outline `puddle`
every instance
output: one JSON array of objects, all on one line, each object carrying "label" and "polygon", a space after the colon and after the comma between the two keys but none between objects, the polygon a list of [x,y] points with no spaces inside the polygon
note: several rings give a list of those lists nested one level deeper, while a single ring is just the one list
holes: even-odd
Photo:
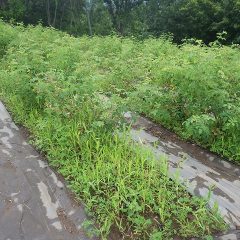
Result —
[{"label": "puddle", "polygon": [[41,182],[37,184],[40,194],[40,196],[42,203],[45,208],[46,212],[46,216],[50,219],[54,219],[58,218],[57,211],[57,210],[59,207],[59,203],[57,202],[52,202],[52,199],[48,191],[48,187],[42,182]]},{"label": "puddle", "polygon": [[11,156],[10,152],[5,149],[2,149],[2,152],[7,155],[10,156]]},{"label": "puddle", "polygon": [[9,143],[9,140],[14,137],[14,135],[11,129],[6,126],[5,126],[1,129],[0,130],[1,135],[6,135],[2,137],[1,136],[1,140],[4,145],[8,148],[11,149],[12,147],[11,143]]},{"label": "puddle", "polygon": [[47,165],[44,161],[40,160],[38,160],[39,166],[42,168],[46,168],[47,166]]},{"label": "puddle", "polygon": [[58,187],[62,189],[64,186],[62,182],[58,180],[56,175],[53,171],[51,174],[52,175],[50,175],[53,180],[54,184]]}]

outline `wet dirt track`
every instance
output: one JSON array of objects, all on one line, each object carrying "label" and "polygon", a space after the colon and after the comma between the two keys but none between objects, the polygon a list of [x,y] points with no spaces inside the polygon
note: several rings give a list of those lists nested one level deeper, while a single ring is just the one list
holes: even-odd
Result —
[{"label": "wet dirt track", "polygon": [[236,240],[240,239],[240,167],[224,160],[217,156],[193,144],[179,140],[176,135],[168,131],[162,127],[153,123],[146,118],[140,117],[132,118],[132,114],[129,112],[125,114],[126,121],[134,123],[131,132],[131,137],[136,141],[151,149],[157,157],[164,155],[169,159],[169,167],[170,175],[173,176],[178,170],[180,175],[180,179],[187,187],[189,192],[196,196],[206,197],[211,186],[214,186],[210,200],[210,206],[213,206],[216,201],[218,203],[220,212],[224,219],[230,226],[230,230],[228,234],[223,234],[223,236],[217,236],[216,239],[232,240]]},{"label": "wet dirt track", "polygon": [[41,158],[39,154],[28,144],[18,128],[12,121],[8,113],[0,101],[0,240],[86,240],[90,239],[83,230],[82,225],[84,221],[87,217],[84,211],[83,206],[76,204],[69,194],[64,184],[58,177]]},{"label": "wet dirt track", "polygon": [[[87,217],[82,206],[73,201],[64,184],[42,159],[38,152],[29,145],[19,129],[12,121],[8,113],[0,101],[0,240],[72,240],[89,239],[81,226]],[[240,239],[240,168],[196,146],[179,140],[162,128],[143,118],[138,118],[131,132],[133,139],[140,142],[149,147],[158,155],[164,154],[169,157],[169,166],[172,176],[180,165],[180,176],[183,181],[188,180],[188,188],[190,192],[196,195],[202,196],[206,195],[210,186],[215,185],[211,199],[211,205],[216,201],[219,203],[220,210],[225,219],[231,226],[229,233],[215,237],[219,240],[236,240]],[[126,117],[129,120],[130,115],[126,113]],[[185,161],[181,161],[184,157]]]}]

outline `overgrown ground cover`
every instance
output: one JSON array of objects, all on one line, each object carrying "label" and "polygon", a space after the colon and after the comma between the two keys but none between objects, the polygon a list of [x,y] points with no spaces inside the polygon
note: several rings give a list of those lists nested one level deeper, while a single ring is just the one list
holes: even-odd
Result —
[{"label": "overgrown ground cover", "polygon": [[[131,239],[171,239],[177,236],[182,239],[197,236],[203,237],[226,228],[215,208],[210,212],[207,207],[207,200],[191,197],[177,181],[169,179],[166,159],[156,161],[150,152],[131,142],[127,135],[127,128],[120,119],[125,107],[141,112],[197,141],[217,149],[226,149],[225,156],[239,157],[239,150],[236,145],[239,141],[237,134],[238,129],[238,93],[239,50],[228,47],[215,47],[211,48],[189,45],[179,48],[166,39],[151,39],[144,42],[114,37],[74,38],[66,34],[39,26],[35,27],[13,27],[0,23],[1,68],[0,73],[1,98],[4,99],[16,120],[29,128],[35,137],[34,144],[46,154],[51,165],[55,166],[68,182],[71,188],[84,203],[98,224],[101,237],[105,238],[112,229]],[[218,139],[222,140],[221,148],[217,148]],[[229,127],[224,134],[224,124]],[[116,134],[119,130],[122,134]]]},{"label": "overgrown ground cover", "polygon": [[[32,65],[39,68],[35,77],[37,83],[39,78],[57,78],[58,82],[67,80],[88,92],[94,91],[103,93],[109,96],[116,95],[124,99],[124,106],[128,105],[128,109],[144,114],[152,119],[168,128],[172,129],[185,139],[190,139],[231,160],[239,162],[240,160],[240,46],[222,46],[217,42],[213,43],[211,47],[204,46],[200,41],[193,44],[174,45],[167,38],[151,39],[141,42],[130,39],[123,39],[113,36],[103,38],[99,37],[87,38],[89,37],[75,38],[63,34],[49,31],[46,36],[39,30],[41,37],[37,39],[36,28],[28,33],[32,35],[29,40],[27,34],[23,34],[20,41],[24,41],[20,47],[28,46],[32,54]],[[26,61],[26,52],[26,48],[18,61]]]}]

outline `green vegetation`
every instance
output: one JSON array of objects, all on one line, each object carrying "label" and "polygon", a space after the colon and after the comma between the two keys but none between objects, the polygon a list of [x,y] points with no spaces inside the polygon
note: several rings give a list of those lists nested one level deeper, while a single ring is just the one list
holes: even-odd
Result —
[{"label": "green vegetation", "polygon": [[50,26],[80,36],[85,34],[106,35],[110,34],[114,32],[122,36],[134,36],[142,39],[151,36],[159,36],[163,34],[173,34],[174,40],[179,43],[185,38],[192,38],[201,39],[206,43],[215,41],[217,33],[227,31],[226,43],[240,43],[240,0],[156,0],[37,0],[0,0],[0,15],[4,20],[22,22],[25,24],[38,24],[40,22],[45,26]]},{"label": "green vegetation", "polygon": [[[209,47],[205,46],[201,41],[195,41],[193,45],[186,42],[180,46],[174,45],[168,38],[149,39],[142,42],[131,39],[124,39],[113,36],[87,38],[89,37],[74,38],[64,34],[49,30],[45,33],[40,26],[36,28],[29,27],[11,44],[5,64],[12,68],[12,63],[18,70],[20,62],[26,70],[25,82],[29,78],[38,94],[46,89],[53,102],[55,102],[58,92],[54,93],[51,85],[56,84],[60,88],[67,87],[71,83],[72,95],[77,94],[79,88],[86,94],[93,92],[103,93],[109,97],[116,95],[127,109],[146,115],[155,121],[176,132],[183,138],[192,140],[231,160],[240,162],[240,54],[239,47],[235,45],[227,47],[220,44],[225,35],[219,35],[219,39]],[[3,50],[9,39],[3,29]],[[15,51],[22,51],[18,56]],[[47,96],[41,96],[43,100]]]},{"label": "green vegetation", "polygon": [[[29,128],[34,136],[34,144],[46,154],[51,165],[56,167],[68,182],[70,187],[85,204],[99,226],[99,232],[104,239],[112,229],[129,239],[172,239],[178,235],[181,239],[197,236],[202,237],[227,228],[217,211],[217,206],[210,212],[207,207],[207,200],[190,196],[178,182],[177,179],[171,180],[168,175],[168,165],[166,159],[155,159],[151,152],[134,143],[129,139],[127,127],[121,119],[124,108],[131,108],[143,112],[169,126],[180,127],[183,119],[188,130],[183,132],[195,136],[195,128],[190,123],[197,120],[199,129],[204,125],[203,133],[197,136],[205,136],[212,126],[216,126],[217,117],[208,114],[207,101],[215,108],[220,107],[234,116],[234,110],[238,108],[232,98],[239,97],[234,90],[237,86],[237,61],[238,51],[231,48],[220,48],[216,46],[211,49],[187,44],[179,48],[166,39],[153,39],[141,42],[129,39],[123,39],[113,36],[107,37],[75,38],[61,32],[39,26],[25,28],[21,26],[13,27],[0,22],[0,43],[2,58],[0,65],[0,93],[16,120]],[[218,86],[221,96],[212,95],[204,101],[200,97]],[[200,81],[211,80],[209,85],[202,86]],[[198,101],[192,100],[199,89]],[[220,72],[218,68],[219,60],[223,66]],[[234,124],[233,129],[229,136],[234,135]],[[204,71],[207,76],[200,78]],[[210,63],[215,67],[212,71]],[[185,108],[190,110],[185,114]],[[228,119],[227,113],[224,119]]]}]

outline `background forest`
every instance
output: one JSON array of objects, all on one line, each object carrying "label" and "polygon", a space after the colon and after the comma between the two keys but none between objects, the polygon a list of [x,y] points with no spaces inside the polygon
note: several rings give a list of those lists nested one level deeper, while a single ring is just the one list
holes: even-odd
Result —
[{"label": "background forest", "polygon": [[168,34],[172,35],[175,42],[180,43],[185,38],[192,38],[201,39],[206,43],[216,40],[217,33],[227,31],[226,43],[240,43],[240,0],[36,0],[0,0],[0,18],[9,21],[23,22],[25,24],[36,24],[40,22],[45,26],[51,26],[75,35],[108,35],[112,33],[116,33],[123,36],[132,36],[140,38],[145,38],[149,36],[153,36],[157,37],[163,34]]}]

